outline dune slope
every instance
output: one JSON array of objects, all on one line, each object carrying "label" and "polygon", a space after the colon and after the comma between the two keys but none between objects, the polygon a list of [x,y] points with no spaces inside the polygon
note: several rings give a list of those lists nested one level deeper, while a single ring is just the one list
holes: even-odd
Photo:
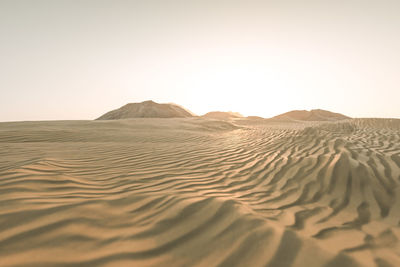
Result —
[{"label": "dune slope", "polygon": [[109,121],[75,121],[0,123],[0,266],[315,266],[400,266],[400,120],[352,120],[347,122],[306,125],[276,124],[254,121],[242,128],[229,122],[192,118],[188,119],[140,119]]}]

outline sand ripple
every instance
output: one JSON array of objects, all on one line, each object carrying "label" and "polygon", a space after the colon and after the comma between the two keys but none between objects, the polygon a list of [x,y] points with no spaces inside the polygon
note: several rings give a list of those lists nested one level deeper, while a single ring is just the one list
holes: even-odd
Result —
[{"label": "sand ripple", "polygon": [[360,266],[400,266],[400,120],[359,119],[336,123],[299,125],[295,123],[284,125],[261,122],[232,123],[194,118],[190,119],[140,119],[117,121],[39,122],[0,123],[0,266]]}]

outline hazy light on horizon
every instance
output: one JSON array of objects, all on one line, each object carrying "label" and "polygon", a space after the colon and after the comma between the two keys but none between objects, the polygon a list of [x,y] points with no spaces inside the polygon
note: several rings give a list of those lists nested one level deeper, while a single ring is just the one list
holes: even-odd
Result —
[{"label": "hazy light on horizon", "polygon": [[0,1],[0,121],[63,119],[93,119],[110,110],[131,102],[139,102],[150,99],[163,103],[174,102],[199,115],[215,110],[240,112],[244,115],[270,117],[289,110],[321,108],[356,117],[400,117],[400,88],[400,34],[400,2],[396,1],[259,1],[122,1],[33,1]]}]

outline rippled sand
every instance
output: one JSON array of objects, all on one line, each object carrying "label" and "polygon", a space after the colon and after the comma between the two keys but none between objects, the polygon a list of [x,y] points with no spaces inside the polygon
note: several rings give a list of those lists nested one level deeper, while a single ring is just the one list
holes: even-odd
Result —
[{"label": "rippled sand", "polygon": [[71,121],[0,123],[0,266],[9,266],[400,266],[400,120],[361,119],[329,124],[309,124],[240,120],[231,123],[197,118],[185,119],[137,119],[117,121]]}]

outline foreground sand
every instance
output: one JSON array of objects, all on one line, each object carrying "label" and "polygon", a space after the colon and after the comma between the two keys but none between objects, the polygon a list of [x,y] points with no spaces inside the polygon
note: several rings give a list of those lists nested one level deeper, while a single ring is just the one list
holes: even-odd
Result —
[{"label": "foreground sand", "polygon": [[395,120],[358,120],[327,124],[305,124],[239,120],[234,123],[193,118],[189,119],[139,119],[116,121],[75,121],[0,123],[0,266],[400,266],[400,122]]}]

